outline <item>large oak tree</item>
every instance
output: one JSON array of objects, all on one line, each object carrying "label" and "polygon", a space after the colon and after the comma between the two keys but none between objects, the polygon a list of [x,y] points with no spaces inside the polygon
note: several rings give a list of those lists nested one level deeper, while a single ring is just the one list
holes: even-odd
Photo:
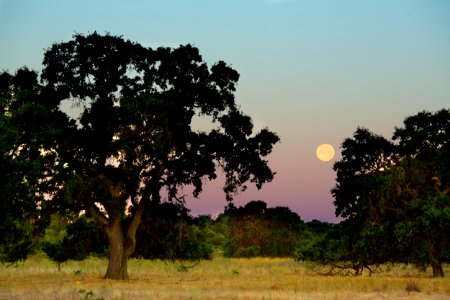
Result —
[{"label": "large oak tree", "polygon": [[[128,279],[127,260],[136,248],[136,231],[144,209],[165,199],[184,202],[184,195],[179,192],[182,186],[193,186],[193,196],[198,196],[205,181],[215,179],[218,167],[223,171],[225,179],[224,190],[227,200],[231,201],[235,193],[246,188],[246,184],[253,183],[259,188],[266,182],[270,182],[274,176],[265,159],[279,139],[277,135],[266,128],[254,133],[251,118],[241,112],[235,102],[234,95],[239,74],[222,60],[209,67],[204,61],[196,48],[188,44],[177,48],[148,48],[117,36],[95,34],[84,35],[77,34],[68,42],[56,43],[45,52],[39,100],[47,111],[59,115],[64,107],[71,106],[80,113],[51,122],[50,130],[65,135],[50,135],[51,140],[42,143],[43,153],[54,153],[54,170],[45,174],[45,180],[58,182],[49,193],[49,201],[57,204],[60,210],[85,210],[100,224],[109,237],[110,247],[109,262],[105,278]],[[193,122],[197,117],[210,121],[212,129],[194,129]],[[46,126],[50,120],[40,120],[35,126]]]}]

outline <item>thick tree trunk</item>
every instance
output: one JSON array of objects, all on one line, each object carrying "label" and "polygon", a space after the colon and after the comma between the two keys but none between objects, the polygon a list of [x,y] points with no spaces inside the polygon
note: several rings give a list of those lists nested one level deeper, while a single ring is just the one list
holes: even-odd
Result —
[{"label": "thick tree trunk", "polygon": [[126,280],[129,279],[127,265],[129,257],[134,253],[136,245],[136,231],[140,221],[144,208],[143,204],[140,204],[126,232],[124,232],[121,219],[119,218],[112,220],[106,231],[108,235],[110,243],[110,253],[108,267],[104,279]]},{"label": "thick tree trunk", "polygon": [[110,251],[108,267],[105,275],[105,279],[109,279],[124,280],[128,279],[127,263],[129,257],[126,256],[123,231],[121,221],[120,219],[117,219],[112,222],[111,226],[107,229],[107,233],[109,238],[110,246]]},{"label": "thick tree trunk", "polygon": [[443,271],[442,264],[436,263],[432,263],[433,277],[443,277],[445,276]]},{"label": "thick tree trunk", "polygon": [[[136,245],[136,231],[140,222],[142,214],[144,210],[144,201],[140,202],[134,215],[127,230],[125,232],[124,230],[122,222],[123,211],[121,206],[114,207],[116,206],[109,207],[111,211],[107,211],[107,215],[100,211],[93,201],[87,202],[87,210],[104,229],[108,236],[110,244],[110,251],[108,267],[104,279],[126,280],[129,279],[127,265],[129,257],[134,253]],[[110,187],[110,191],[113,199],[120,203],[120,194],[123,189],[121,184]]]}]

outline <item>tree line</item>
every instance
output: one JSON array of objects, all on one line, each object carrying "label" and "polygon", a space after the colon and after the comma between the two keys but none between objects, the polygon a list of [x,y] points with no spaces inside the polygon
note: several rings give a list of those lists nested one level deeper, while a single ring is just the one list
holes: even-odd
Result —
[{"label": "tree line", "polygon": [[[211,259],[213,255],[222,255],[226,257],[254,257],[258,256],[277,257],[293,257],[297,246],[302,239],[308,224],[303,222],[297,214],[286,207],[280,207],[268,208],[265,202],[259,200],[250,202],[242,207],[227,207],[224,212],[214,219],[208,215],[193,217],[185,207],[169,202],[161,203],[148,212],[138,227],[136,234],[138,241],[138,246],[132,257],[145,259],[188,260],[194,261],[204,259]],[[103,257],[107,256],[109,252],[109,245],[105,235],[101,232],[93,219],[85,215],[80,216],[64,217],[55,213],[40,243],[36,249],[44,252],[54,261],[60,264],[70,259],[75,260],[82,260],[91,255]]]}]

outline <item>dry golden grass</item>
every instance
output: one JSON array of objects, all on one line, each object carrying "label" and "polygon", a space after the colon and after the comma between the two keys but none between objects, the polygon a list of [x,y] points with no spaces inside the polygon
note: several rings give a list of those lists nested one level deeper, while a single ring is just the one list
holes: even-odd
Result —
[{"label": "dry golden grass", "polygon": [[[36,255],[24,263],[12,267],[0,266],[0,299],[450,299],[450,278],[433,279],[430,273],[424,274],[418,273],[412,266],[397,266],[381,273],[359,276],[323,276],[314,274],[304,263],[296,262],[291,259],[269,258],[239,259],[229,259],[218,257],[211,261],[202,261],[193,268],[183,269],[181,262],[171,262],[140,260],[131,260],[129,264],[129,274],[131,279],[127,281],[114,281],[101,279],[106,267],[106,260],[93,258],[80,262],[70,262],[64,265],[61,272],[57,271],[56,266],[43,256]],[[450,268],[446,265],[445,272],[449,274]],[[420,289],[415,293],[414,288]]]}]

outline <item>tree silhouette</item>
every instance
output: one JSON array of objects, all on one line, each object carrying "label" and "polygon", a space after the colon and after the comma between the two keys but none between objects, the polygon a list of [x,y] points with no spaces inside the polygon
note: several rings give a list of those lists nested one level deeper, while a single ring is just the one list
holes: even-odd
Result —
[{"label": "tree silhouette", "polygon": [[450,110],[443,109],[435,113],[423,112],[405,119],[403,127],[395,129],[392,142],[365,129],[358,129],[352,138],[346,139],[342,145],[342,159],[334,164],[334,169],[337,174],[336,187],[331,191],[335,199],[336,215],[344,217],[353,229],[350,233],[347,248],[353,260],[363,265],[378,264],[390,261],[412,262],[432,265],[434,277],[444,276],[442,262],[448,260],[450,221]]},{"label": "tree silhouette", "polygon": [[450,242],[448,232],[450,232],[450,110],[443,109],[434,113],[424,111],[405,119],[403,127],[396,128],[393,139],[398,141],[398,151],[402,161],[397,167],[398,171],[395,182],[395,193],[393,209],[404,209],[403,223],[414,230],[415,236],[415,241],[424,246],[426,255],[425,262],[431,264],[434,277],[444,277],[442,263],[449,260]]},{"label": "tree silhouette", "polygon": [[0,74],[0,202],[1,217],[0,222],[0,261],[13,262],[24,260],[37,243],[38,238],[49,222],[49,215],[43,214],[48,209],[43,197],[44,192],[52,190],[53,182],[46,175],[53,169],[54,155],[47,151],[51,146],[52,140],[51,136],[59,134],[58,132],[49,130],[48,126],[58,117],[50,118],[47,110],[42,105],[38,104],[40,95],[40,86],[37,80],[37,73],[22,67],[13,76],[5,72]]},{"label": "tree silhouette", "polygon": [[[60,116],[62,104],[70,103],[81,111],[79,116],[36,121],[33,126],[46,127],[50,133],[39,147],[49,149],[46,153],[54,153],[53,168],[45,174],[47,182],[56,181],[51,199],[60,209],[85,210],[100,224],[108,236],[110,245],[109,263],[105,278],[128,279],[127,261],[136,248],[136,231],[144,210],[151,203],[160,203],[163,198],[183,202],[185,197],[178,192],[181,186],[190,185],[194,186],[193,195],[198,197],[205,179],[216,179],[216,169],[221,168],[226,177],[224,189],[227,200],[231,201],[235,192],[245,189],[247,183],[253,183],[259,188],[274,177],[265,159],[279,139],[277,135],[265,128],[254,134],[251,118],[243,114],[235,104],[234,93],[239,74],[221,61],[209,67],[202,59],[197,48],[187,44],[176,48],[147,48],[117,36],[93,33],[85,36],[77,34],[68,42],[54,44],[45,53],[39,104],[49,113]],[[208,116],[215,127],[209,131],[193,129],[193,118]],[[24,139],[24,144],[32,142]],[[63,136],[56,134],[63,131]]]}]

